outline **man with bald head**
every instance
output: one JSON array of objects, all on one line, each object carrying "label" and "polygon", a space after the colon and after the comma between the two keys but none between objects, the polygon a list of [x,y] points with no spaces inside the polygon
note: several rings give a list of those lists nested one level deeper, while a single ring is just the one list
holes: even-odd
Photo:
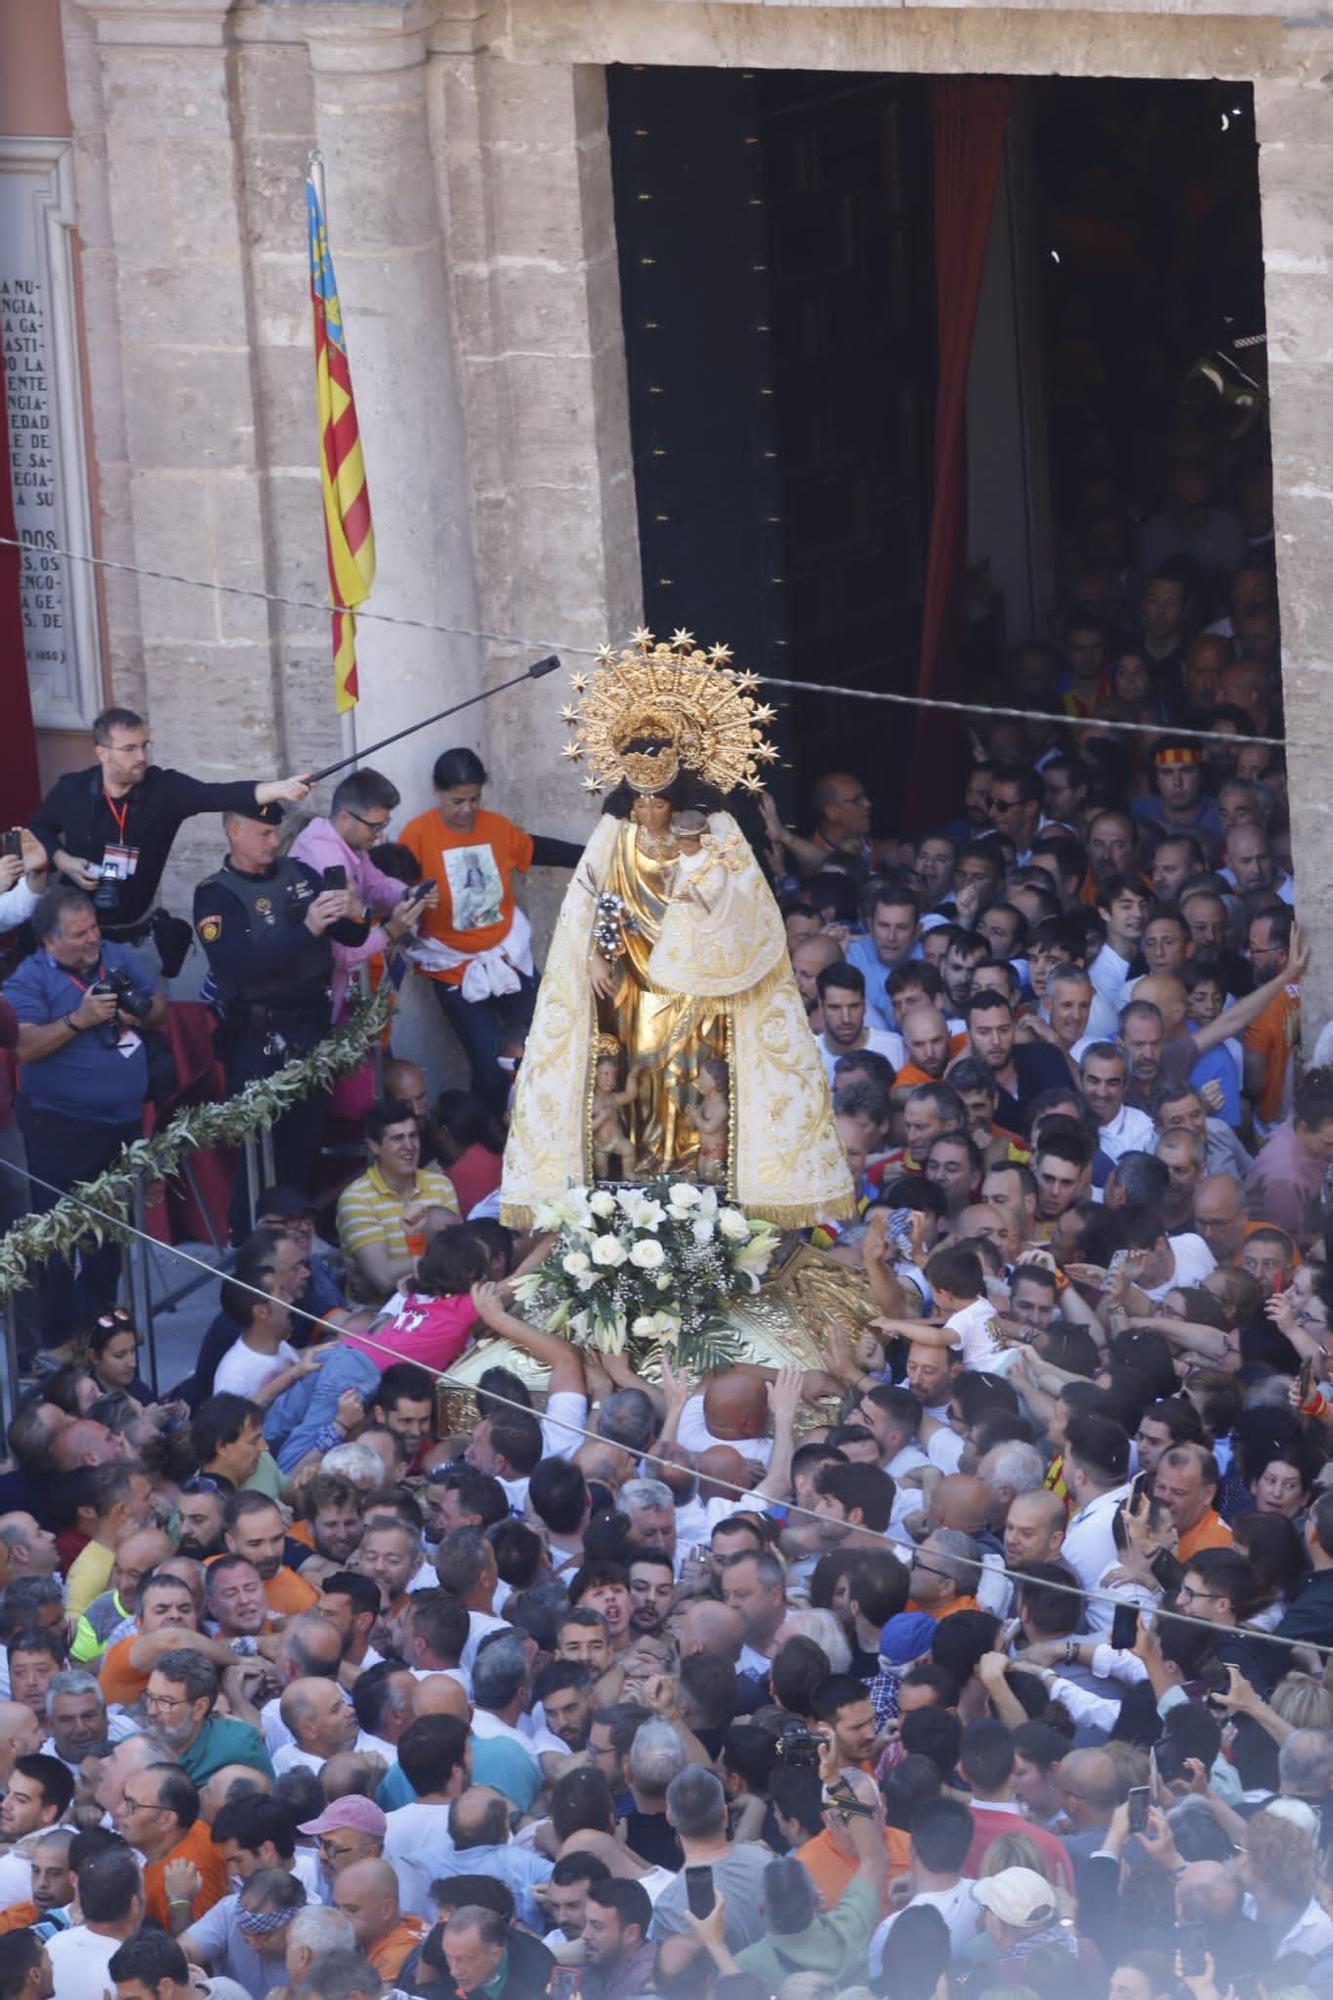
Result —
[{"label": "man with bald head", "polygon": [[1235,1263],[1245,1239],[1250,1217],[1243,1187],[1234,1175],[1225,1173],[1203,1175],[1197,1186],[1194,1199],[1194,1228],[1207,1244],[1219,1265]]},{"label": "man with bald head", "polygon": [[278,1776],[291,1769],[304,1767],[318,1773],[330,1757],[352,1746],[359,1731],[355,1714],[335,1679],[308,1677],[292,1680],[280,1698],[281,1719],[292,1738],[274,1753],[274,1772]]},{"label": "man with bald head", "polygon": [[1221,676],[1231,660],[1231,649],[1226,637],[1219,633],[1205,631],[1190,642],[1181,665],[1183,700],[1179,718],[1183,727],[1206,726],[1206,718],[1221,700]]},{"label": "man with bald head", "polygon": [[949,1060],[950,1040],[947,1020],[939,1008],[927,1003],[913,1004],[903,1013],[900,1027],[908,1062],[895,1079],[895,1087],[913,1086],[943,1078]]},{"label": "man with bald head", "polygon": [[820,974],[843,959],[842,949],[834,938],[820,935],[801,940],[790,956],[798,989],[811,1030],[818,1037],[824,1033],[823,1011],[817,984]]},{"label": "man with bald head", "polygon": [[509,1840],[508,1802],[502,1793],[490,1787],[475,1784],[455,1799],[450,1809],[449,1829],[453,1844],[453,1856],[439,1858],[440,1873],[446,1877],[461,1874],[488,1874],[506,1883],[514,1895],[519,1921],[538,1928],[542,1919],[535,1895],[536,1887],[549,1879],[553,1863],[533,1850]]},{"label": "man with bald head", "polygon": [[337,1873],[332,1885],[332,1905],[351,1923],[357,1947],[387,1985],[394,1985],[409,1954],[415,1950],[428,1929],[423,1919],[401,1913],[397,1876],[392,1866],[380,1857],[351,1861]]},{"label": "man with bald head", "polygon": [[1206,864],[1203,848],[1195,836],[1185,834],[1172,836],[1159,842],[1153,856],[1150,872],[1153,894],[1160,906],[1174,907],[1187,883],[1195,876],[1203,872]]},{"label": "man with bald head", "polygon": [[[1172,1083],[1188,1080],[1200,1089],[1214,1079],[1221,1085],[1223,1100],[1220,1116],[1235,1128],[1241,1120],[1239,1083],[1233,1059],[1224,1045],[1229,1038],[1239,1036],[1286,987],[1290,971],[1285,967],[1218,1015],[1214,1020],[1191,1031],[1185,1026],[1188,998],[1182,982],[1171,974],[1153,973],[1136,981],[1131,1008],[1143,1003],[1156,1007],[1164,1024],[1159,1077]],[[1141,1089],[1143,1080],[1135,1075]]]},{"label": "man with bald head", "polygon": [[52,1532],[40,1526],[30,1511],[14,1511],[0,1515],[0,1550],[7,1568],[6,1582],[26,1576],[46,1577],[56,1574],[60,1565],[56,1537]]},{"label": "man with bald head", "polygon": [[945,1529],[955,1530],[971,1537],[985,1550],[997,1552],[999,1545],[989,1531],[992,1497],[985,1481],[975,1474],[955,1473],[944,1476],[933,1485],[926,1507],[926,1517],[930,1533]]},{"label": "man with bald head", "polygon": [[980,1236],[993,1244],[1006,1266],[1014,1264],[1025,1247],[1024,1239],[1016,1224],[1012,1211],[982,1201],[969,1204],[960,1212],[954,1223],[954,1234],[960,1241]]},{"label": "man with bald head", "polygon": [[119,1815],[126,1783],[151,1765],[176,1761],[170,1748],[159,1738],[147,1731],[141,1731],[120,1740],[101,1761],[94,1792],[95,1801],[110,1819],[115,1820]]},{"label": "man with bald head", "polygon": [[1194,1204],[1198,1187],[1203,1177],[1206,1163],[1206,1141],[1181,1129],[1163,1134],[1154,1147],[1156,1157],[1167,1167],[1171,1183],[1161,1213],[1170,1233],[1195,1230]]},{"label": "man with bald head", "polygon": [[52,1462],[58,1472],[70,1472],[82,1466],[95,1466],[130,1456],[128,1441],[119,1435],[111,1432],[106,1425],[89,1418],[76,1418],[55,1433],[51,1447]]},{"label": "man with bald head", "polygon": [[1290,877],[1274,860],[1266,831],[1257,822],[1245,821],[1227,830],[1222,874],[1254,908],[1275,897],[1290,905],[1294,900],[1294,886]]},{"label": "man with bald head", "polygon": [[699,1455],[714,1445],[729,1444],[743,1457],[767,1467],[773,1444],[767,1433],[769,1406],[765,1371],[751,1364],[736,1364],[707,1377],[701,1394],[697,1392],[684,1405],[677,1433],[680,1442]]},{"label": "man with bald head", "polygon": [[471,1721],[472,1706],[469,1696],[459,1681],[451,1673],[432,1673],[416,1682],[413,1706],[413,1720],[428,1715],[452,1715],[467,1723]]},{"label": "man with bald head", "polygon": [[[279,1639],[273,1665],[284,1688],[303,1678],[336,1680],[346,1651],[342,1630],[333,1618],[315,1609],[288,1617]],[[294,1740],[281,1715],[280,1696],[269,1699],[261,1711],[261,1723],[266,1745],[271,1755]]]},{"label": "man with bald head", "polygon": [[1072,1853],[1096,1852],[1122,1794],[1120,1771],[1115,1759],[1105,1749],[1074,1749],[1061,1761],[1055,1778],[1066,1827],[1063,1836]]},{"label": "man with bald head", "polygon": [[1203,1925],[1215,1964],[1226,1969],[1226,1977],[1234,1983],[1268,1970],[1272,1963],[1272,1949],[1263,1928],[1244,1913],[1245,1883],[1235,1865],[1216,1861],[1188,1862],[1175,1879],[1175,1912],[1178,1925]]},{"label": "man with bald head", "polygon": [[154,1526],[144,1526],[121,1534],[115,1544],[109,1587],[91,1600],[78,1620],[70,1651],[72,1660],[84,1664],[100,1660],[113,1632],[132,1616],[143,1577],[172,1555],[172,1545],[165,1531]]},{"label": "man with bald head", "polygon": [[232,1797],[272,1794],[273,1779],[249,1765],[229,1764],[221,1767],[211,1775],[199,1789],[200,1817],[210,1827],[224,1806],[232,1802]]},{"label": "man with bald head", "polygon": [[744,1624],[739,1612],[733,1608],[710,1598],[690,1598],[669,1623],[674,1624],[680,1660],[703,1653],[716,1654],[734,1666],[739,1660],[744,1642]]},{"label": "man with bald head", "polygon": [[2,1701],[0,1705],[0,1789],[7,1785],[17,1757],[38,1754],[46,1735],[46,1728],[31,1708],[16,1701]]},{"label": "man with bald head", "polygon": [[1053,1492],[1042,1490],[1018,1494],[1011,1500],[1006,1517],[1003,1538],[1004,1561],[1009,1568],[1026,1568],[1036,1563],[1050,1563],[1059,1560],[1067,1525],[1065,1503]]}]

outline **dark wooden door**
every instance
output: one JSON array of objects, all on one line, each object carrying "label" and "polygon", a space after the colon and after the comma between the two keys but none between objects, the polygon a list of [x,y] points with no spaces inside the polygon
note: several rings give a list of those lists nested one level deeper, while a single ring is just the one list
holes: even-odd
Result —
[{"label": "dark wooden door", "polygon": [[[613,168],[646,616],[654,630],[686,624],[702,639],[724,638],[757,671],[827,684],[910,689],[914,676],[928,512],[933,330],[926,83],[914,78],[616,67],[608,72]],[[788,767],[774,782],[785,811],[803,814],[810,785],[821,770],[848,765],[889,799],[904,770],[909,733],[902,710],[806,694],[785,699],[779,735]]]}]

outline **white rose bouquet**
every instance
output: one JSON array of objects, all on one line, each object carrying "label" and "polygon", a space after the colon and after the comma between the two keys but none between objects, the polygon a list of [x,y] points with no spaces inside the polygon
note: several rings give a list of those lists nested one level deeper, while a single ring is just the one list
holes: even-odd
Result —
[{"label": "white rose bouquet", "polygon": [[628,1349],[636,1366],[665,1345],[676,1364],[700,1373],[737,1357],[737,1345],[724,1313],[728,1301],[757,1291],[778,1247],[777,1229],[719,1201],[716,1189],[663,1177],[648,1184],[620,1187],[573,1187],[537,1212],[536,1228],[557,1232],[557,1241],[541,1266],[518,1281],[513,1292],[530,1316],[579,1344],[614,1354]]}]

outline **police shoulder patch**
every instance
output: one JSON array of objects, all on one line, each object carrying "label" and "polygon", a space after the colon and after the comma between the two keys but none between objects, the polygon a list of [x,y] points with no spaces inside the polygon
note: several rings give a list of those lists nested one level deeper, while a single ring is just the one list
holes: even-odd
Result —
[{"label": "police shoulder patch", "polygon": [[221,931],[221,917],[210,914],[197,920],[197,930],[202,941],[206,944],[214,942],[219,938]]}]

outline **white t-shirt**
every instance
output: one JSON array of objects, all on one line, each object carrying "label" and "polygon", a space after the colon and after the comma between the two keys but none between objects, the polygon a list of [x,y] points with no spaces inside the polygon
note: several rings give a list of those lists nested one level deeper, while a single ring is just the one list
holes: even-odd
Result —
[{"label": "white t-shirt", "polygon": [[217,1368],[214,1379],[214,1393],[231,1393],[250,1398],[273,1376],[297,1364],[300,1357],[288,1342],[281,1342],[276,1353],[271,1355],[258,1352],[249,1347],[243,1339],[238,1339],[226,1353]]},{"label": "white t-shirt", "polygon": [[966,1441],[949,1427],[949,1404],[925,1410],[926,1414],[937,1420],[942,1427],[933,1433],[924,1446],[930,1462],[946,1474],[952,1474],[958,1471]]},{"label": "white t-shirt", "polygon": [[31,1901],[31,1862],[21,1854],[11,1851],[0,1857],[0,1912],[18,1903]]},{"label": "white t-shirt", "polygon": [[469,1635],[460,1657],[460,1665],[469,1677],[481,1642],[490,1633],[502,1628],[506,1621],[474,1610],[469,1610]]},{"label": "white t-shirt", "polygon": [[542,1452],[543,1457],[572,1456],[585,1441],[581,1429],[571,1429],[566,1426],[588,1427],[589,1399],[579,1392],[566,1390],[548,1394],[545,1411],[541,1416]]},{"label": "white t-shirt", "polygon": [[953,1345],[961,1348],[965,1367],[970,1370],[990,1370],[1000,1361],[1004,1352],[995,1339],[995,1333],[1001,1330],[993,1308],[985,1295],[951,1314],[944,1324],[954,1336]]},{"label": "white t-shirt", "polygon": [[878,1053],[884,1056],[896,1071],[905,1064],[905,1045],[900,1034],[871,1026],[866,1031],[866,1037],[855,1052],[830,1047],[824,1035],[819,1037],[817,1044],[832,1089],[836,1064],[844,1054],[855,1053],[861,1050]]},{"label": "white t-shirt", "polygon": [[[968,1879],[962,1879],[949,1889],[917,1892],[905,1908],[931,1906],[937,1909],[949,1930],[952,1951],[961,1956],[977,1933],[980,1908],[973,1893],[974,1883]],[[894,1926],[902,1912],[898,1911],[882,1921],[871,1937],[869,1948],[869,1964],[872,1977],[878,1979],[881,1975],[884,1951]]]},{"label": "white t-shirt", "polygon": [[1198,1286],[1216,1267],[1216,1259],[1203,1238],[1191,1231],[1168,1237],[1168,1246],[1174,1258],[1174,1269],[1170,1277],[1160,1285],[1140,1287],[1153,1302],[1160,1302],[1168,1292],[1178,1288]]},{"label": "white t-shirt", "polygon": [[54,1980],[54,2000],[99,2000],[104,1991],[114,1989],[108,1971],[111,1959],[119,1948],[121,1940],[93,1932],[85,1925],[78,1925],[68,1930],[54,1934],[47,1944]]},{"label": "white t-shirt", "polygon": [[442,1857],[451,1857],[455,1850],[448,1827],[449,1805],[414,1801],[388,1813],[383,1854],[399,1878],[401,1905],[404,1911],[432,1921],[436,1915],[429,1893],[431,1882],[443,1872],[438,1864]]},{"label": "white t-shirt", "polygon": [[717,1438],[708,1428],[704,1412],[705,1396],[700,1393],[691,1397],[684,1405],[677,1434],[678,1442],[686,1449],[697,1453],[716,1445],[729,1445],[743,1456],[767,1467],[772,1452],[772,1439],[765,1437],[738,1439]]},{"label": "white t-shirt", "polygon": [[326,1760],[318,1755],[301,1749],[293,1740],[280,1746],[273,1754],[272,1758],[275,1775],[279,1777],[290,1770],[302,1767],[307,1768],[317,1774],[321,1771]]}]

